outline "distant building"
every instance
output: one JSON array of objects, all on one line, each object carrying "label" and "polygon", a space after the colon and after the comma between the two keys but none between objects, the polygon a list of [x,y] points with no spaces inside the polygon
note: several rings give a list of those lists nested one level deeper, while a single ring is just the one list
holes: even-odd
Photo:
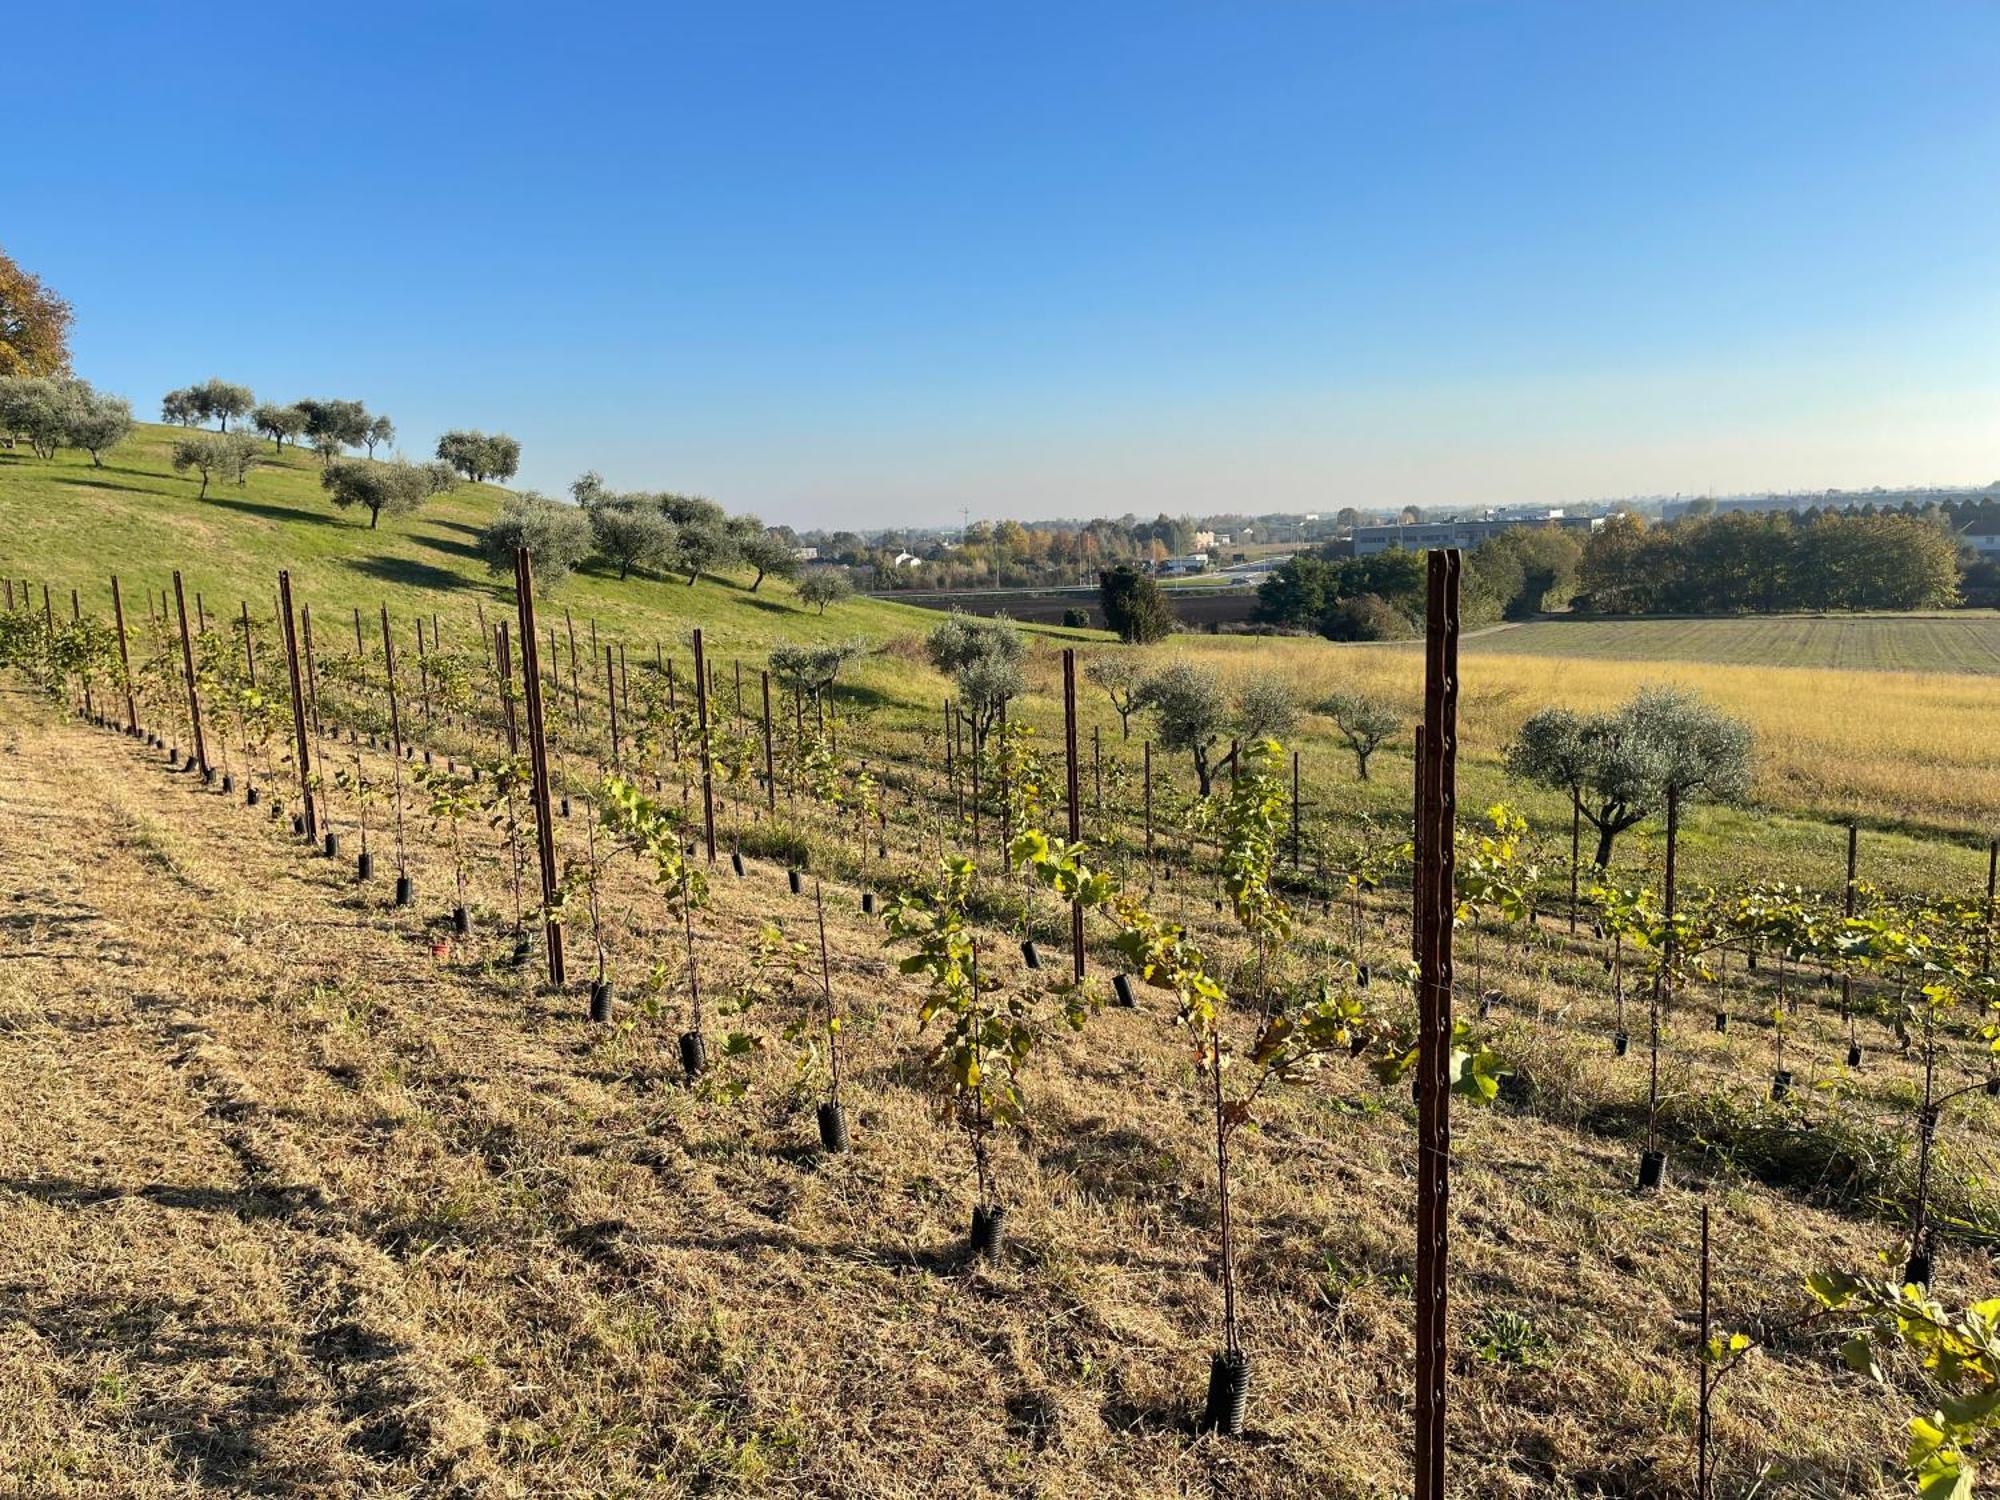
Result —
[{"label": "distant building", "polygon": [[1157,565],[1157,573],[1161,576],[1185,576],[1203,573],[1208,570],[1210,560],[1207,552],[1197,552],[1190,554],[1166,559]]},{"label": "distant building", "polygon": [[1194,548],[1201,553],[1214,549],[1217,544],[1217,534],[1212,530],[1200,530],[1195,532],[1192,539]]},{"label": "distant building", "polygon": [[793,559],[803,562],[815,562],[819,560],[819,549],[815,546],[795,546],[792,550]]},{"label": "distant building", "polygon": [[1602,528],[1604,517],[1566,516],[1558,511],[1529,516],[1354,527],[1352,540],[1356,557],[1374,555],[1398,547],[1412,551],[1453,547],[1469,549],[1494,536],[1525,527],[1545,526],[1590,533]]},{"label": "distant building", "polygon": [[2000,558],[2000,534],[1963,534],[1961,540],[1982,558]]},{"label": "distant building", "polygon": [[923,559],[917,555],[909,552],[905,551],[897,553],[893,564],[896,568],[915,567],[922,563]]}]

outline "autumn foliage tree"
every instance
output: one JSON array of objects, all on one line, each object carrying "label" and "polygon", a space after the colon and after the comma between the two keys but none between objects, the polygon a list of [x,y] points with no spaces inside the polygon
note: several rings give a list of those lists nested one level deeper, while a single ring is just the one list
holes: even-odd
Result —
[{"label": "autumn foliage tree", "polygon": [[71,369],[67,337],[73,314],[69,304],[0,249],[0,376],[45,376],[65,374]]}]

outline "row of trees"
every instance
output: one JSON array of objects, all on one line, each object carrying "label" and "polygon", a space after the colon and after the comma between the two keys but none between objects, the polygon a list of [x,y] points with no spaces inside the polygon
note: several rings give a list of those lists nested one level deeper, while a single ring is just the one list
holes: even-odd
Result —
[{"label": "row of trees", "polygon": [[1804,610],[1900,610],[1948,607],[1959,601],[1960,544],[1940,521],[1916,513],[1822,512],[1809,520],[1781,512],[1732,512],[1654,526],[1630,515],[1613,516],[1583,547],[1578,605],[1602,613],[1759,613]]},{"label": "row of trees", "polygon": [[[309,445],[329,467],[352,448],[363,448],[372,460],[378,449],[395,444],[397,427],[387,415],[370,413],[362,402],[349,399],[304,398],[288,404],[259,403],[248,386],[213,378],[166,394],[162,403],[162,421],[187,427],[213,420],[219,433],[230,433],[230,421],[247,422],[281,453],[286,443]],[[437,461],[471,482],[505,482],[518,472],[522,447],[512,436],[454,429],[440,437],[434,453]]]},{"label": "row of trees", "polygon": [[714,501],[699,496],[667,492],[613,493],[596,472],[587,472],[572,484],[570,491],[589,521],[596,550],[618,568],[621,579],[635,571],[682,576],[691,587],[703,572],[730,566],[746,567],[753,571],[752,592],[757,591],[766,577],[793,578],[801,566],[792,545],[753,515],[730,516]]},{"label": "row of trees", "polygon": [[[623,580],[635,572],[681,578],[691,587],[703,574],[734,567],[751,569],[753,593],[767,577],[796,578],[800,567],[791,545],[752,515],[729,516],[719,505],[703,497],[668,493],[612,493],[595,473],[587,473],[572,484],[573,506],[531,491],[509,496],[478,540],[479,549],[494,572],[510,572],[515,552],[526,546],[535,558],[538,587],[553,587],[594,556]],[[841,569],[816,569],[798,582],[798,598],[821,612],[853,594],[851,578]]]},{"label": "row of trees", "polygon": [[377,448],[394,442],[397,430],[389,416],[368,413],[363,403],[354,400],[306,398],[288,404],[258,403],[249,386],[214,378],[168,392],[162,400],[161,421],[187,427],[213,420],[219,433],[229,433],[231,420],[249,425],[281,451],[288,441],[296,447],[303,440],[329,464],[351,447],[364,447],[372,458]]},{"label": "row of trees", "polygon": [[[1415,634],[1424,608],[1425,572],[1421,553],[1396,548],[1362,557],[1335,556],[1331,548],[1292,557],[1260,585],[1255,619],[1261,623],[1315,631],[1335,641],[1397,639]],[[1583,547],[1571,532],[1553,527],[1523,527],[1491,538],[1469,551],[1465,561],[1462,601],[1463,619],[1473,626],[1567,606],[1576,587]]]},{"label": "row of trees", "polygon": [[0,376],[0,445],[12,449],[25,440],[38,458],[51,459],[65,446],[88,451],[94,465],[102,467],[104,453],[128,436],[135,425],[130,405],[122,398],[95,390],[89,382],[64,374],[40,376]]}]

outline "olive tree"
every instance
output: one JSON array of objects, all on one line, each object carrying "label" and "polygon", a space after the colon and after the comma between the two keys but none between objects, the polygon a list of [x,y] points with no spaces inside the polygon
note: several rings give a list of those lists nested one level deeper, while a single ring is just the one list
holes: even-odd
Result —
[{"label": "olive tree", "polygon": [[1138,694],[1145,678],[1145,669],[1134,656],[1123,653],[1110,653],[1096,656],[1086,663],[1085,672],[1087,679],[1105,691],[1114,709],[1120,717],[1122,738],[1130,740],[1130,718],[1138,707]]},{"label": "olive tree", "polygon": [[337,507],[361,506],[370,513],[370,529],[377,528],[381,514],[401,515],[415,511],[428,497],[451,490],[457,482],[455,471],[441,463],[414,464],[400,459],[383,463],[366,460],[337,459],[323,469],[321,484]]},{"label": "olive tree", "polygon": [[926,652],[935,669],[954,678],[960,699],[971,716],[975,749],[982,744],[1004,704],[1021,693],[1026,685],[1021,667],[1027,645],[1012,622],[1004,616],[985,619],[953,611],[945,622],[934,628],[926,639]]},{"label": "olive tree", "polygon": [[799,562],[791,545],[767,529],[754,517],[737,517],[732,523],[738,532],[737,550],[742,563],[755,571],[750,592],[756,592],[767,575],[788,580],[797,575]]},{"label": "olive tree", "polygon": [[72,434],[78,424],[93,393],[87,383],[68,376],[39,377],[0,377],[0,425],[11,437],[26,437],[37,458],[52,459],[60,448],[73,442]]},{"label": "olive tree", "polygon": [[342,399],[324,400],[307,398],[295,404],[304,417],[303,432],[324,463],[332,463],[346,448],[364,445],[371,419],[360,401]]},{"label": "olive tree", "polygon": [[1506,758],[1510,774],[1568,794],[1576,812],[1598,832],[1596,866],[1608,867],[1616,837],[1663,807],[1670,791],[1682,801],[1704,796],[1716,801],[1735,802],[1747,794],[1753,774],[1752,737],[1748,726],[1682,688],[1646,687],[1625,704],[1608,713],[1582,714],[1563,707],[1548,707],[1537,712],[1524,723]]},{"label": "olive tree", "polygon": [[1342,691],[1333,695],[1320,704],[1319,712],[1332,719],[1356,758],[1358,780],[1369,780],[1368,760],[1383,743],[1401,728],[1402,718],[1394,706],[1381,699],[1357,692]]},{"label": "olive tree", "polygon": [[816,702],[830,692],[844,666],[859,655],[860,647],[856,642],[816,645],[791,644],[774,647],[769,654],[770,675],[786,690]]},{"label": "olive tree", "polygon": [[268,403],[257,405],[250,414],[251,423],[257,432],[273,441],[275,451],[281,451],[286,441],[290,440],[296,445],[298,438],[306,431],[306,414],[296,405],[277,405]]},{"label": "olive tree", "polygon": [[508,496],[494,520],[479,534],[477,545],[493,573],[511,572],[517,552],[524,549],[532,554],[537,589],[548,590],[560,583],[591,553],[593,541],[590,523],[583,511],[533,491]]},{"label": "olive tree", "polygon": [[239,418],[250,412],[255,404],[254,395],[247,386],[212,378],[189,388],[182,394],[189,399],[194,414],[200,419],[216,419],[219,431],[227,432],[230,418]]},{"label": "olive tree", "polygon": [[219,432],[196,432],[177,441],[171,453],[171,463],[176,472],[197,471],[202,478],[198,498],[205,498],[211,480],[229,480],[240,486],[246,482],[248,473],[260,462],[261,446],[255,437],[243,432],[225,433]]},{"label": "olive tree", "polygon": [[703,571],[712,571],[728,564],[737,554],[737,539],[723,510],[712,501],[700,496],[667,494],[660,497],[660,507],[675,529],[672,566],[679,572],[685,573],[688,586],[694,586]]},{"label": "olive tree", "polygon": [[1154,717],[1156,738],[1164,749],[1190,753],[1201,795],[1208,796],[1212,787],[1212,751],[1231,719],[1230,704],[1214,671],[1183,659],[1168,664],[1146,678],[1138,693],[1138,705]]},{"label": "olive tree", "polygon": [[373,458],[377,447],[393,443],[397,433],[392,420],[385,415],[378,415],[371,418],[363,430],[361,440],[367,451],[369,458]]},{"label": "olive tree", "polygon": [[453,430],[440,437],[435,454],[438,459],[449,464],[471,482],[504,481],[512,478],[519,470],[520,442],[504,434],[489,435],[475,430]]},{"label": "olive tree", "polygon": [[67,442],[90,453],[93,466],[103,467],[103,453],[125,439],[135,426],[129,402],[120,397],[93,391],[86,386],[69,416],[66,432]]},{"label": "olive tree", "polygon": [[627,500],[610,497],[595,500],[585,508],[596,550],[605,560],[617,566],[619,579],[626,579],[634,568],[645,570],[665,567],[673,556],[676,537],[676,527],[656,505],[640,500]]},{"label": "olive tree", "polygon": [[193,390],[187,387],[168,391],[162,399],[161,414],[162,422],[175,425],[192,426],[201,418],[197,399]]},{"label": "olive tree", "polygon": [[802,603],[816,606],[819,614],[823,616],[828,606],[844,602],[854,594],[854,588],[850,574],[846,570],[835,568],[817,568],[808,573],[796,586],[797,596]]},{"label": "olive tree", "polygon": [[1252,680],[1239,694],[1235,730],[1244,743],[1268,740],[1286,741],[1293,738],[1300,718],[1300,709],[1296,696],[1288,682],[1276,676],[1264,676]]}]

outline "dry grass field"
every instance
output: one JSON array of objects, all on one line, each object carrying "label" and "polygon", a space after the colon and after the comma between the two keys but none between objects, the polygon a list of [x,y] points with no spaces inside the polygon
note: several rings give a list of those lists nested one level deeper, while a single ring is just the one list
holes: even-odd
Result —
[{"label": "dry grass field", "polygon": [[[1528,714],[1549,703],[1596,709],[1617,704],[1646,682],[1684,685],[1749,721],[1757,737],[1758,765],[1755,799],[1768,810],[1821,821],[1858,818],[1867,826],[1908,829],[1980,842],[2000,821],[2000,694],[1991,677],[1966,673],[1892,672],[1511,654],[1487,648],[1512,632],[1467,641],[1462,658],[1462,730],[1465,747],[1477,764],[1496,771],[1505,746]],[[1336,646],[1308,640],[1187,637],[1151,650],[1194,653],[1238,680],[1260,673],[1279,675],[1311,703],[1340,688],[1363,688],[1398,698],[1414,712],[1421,691],[1422,653],[1398,647]],[[1332,735],[1330,724],[1314,724],[1315,738]]]},{"label": "dry grass field", "polygon": [[[623,1026],[589,1028],[577,984],[557,995],[505,961],[503,870],[480,864],[473,939],[450,940],[443,851],[415,841],[418,908],[404,912],[253,810],[173,773],[139,743],[79,726],[10,688],[0,702],[0,1416],[0,1492],[25,1497],[349,1496],[1392,1497],[1404,1490],[1409,1438],[1413,1109],[1345,1061],[1274,1101],[1240,1149],[1246,1341],[1257,1361],[1249,1437],[1234,1443],[1189,1432],[1219,1315],[1205,1121],[1181,1045],[1152,1000],[1055,1040],[1032,1084],[1031,1127],[1004,1145],[1011,1247],[997,1266],[964,1259],[970,1161],[914,1083],[916,995],[845,888],[830,890],[835,987],[850,1015],[852,1155],[824,1157],[785,1058],[756,1056],[742,1103],[684,1087],[671,1055],[676,1018],[634,1007],[647,955],[671,939],[635,869],[615,875]],[[1911,1084],[1891,1048],[1863,1075],[1842,1068],[1837,1020],[1814,1005],[1799,1016],[1797,1101],[1760,1103],[1771,1041],[1754,1023],[1721,1037],[1685,1018],[1674,1037],[1675,1176],[1662,1195],[1631,1192],[1640,1063],[1610,1055],[1608,998],[1596,958],[1552,938],[1526,955],[1488,941],[1484,971],[1502,995],[1489,1030],[1518,1079],[1501,1105],[1458,1122],[1452,1335],[1454,1493],[1468,1497],[1688,1494],[1696,1210],[1716,1213],[1720,1315],[1737,1327],[1796,1306],[1808,1270],[1868,1264],[1898,1236],[1888,1197],[1909,1163],[1895,1120]],[[1896,1495],[1901,1405],[1840,1370],[1826,1336],[1779,1341],[1733,1376],[1721,1409],[1725,1495]],[[772,914],[803,931],[811,908],[756,860],[741,884],[722,877],[699,939],[717,994],[741,984],[748,937]],[[1953,1173],[1984,1172],[1985,1104],[1948,1127]],[[1963,1295],[1984,1269],[1970,1252],[1948,1254],[1940,1290]],[[1753,1148],[1774,1133],[1819,1144],[1782,1169]],[[1760,1003],[1739,972],[1728,1000],[1750,1018]],[[1391,924],[1377,957],[1408,943]]]},{"label": "dry grass field", "polygon": [[1481,635],[1476,644],[1478,652],[1653,661],[1942,673],[2000,673],[2000,614],[1983,609],[1923,615],[1795,616],[1647,619],[1552,618]]}]

